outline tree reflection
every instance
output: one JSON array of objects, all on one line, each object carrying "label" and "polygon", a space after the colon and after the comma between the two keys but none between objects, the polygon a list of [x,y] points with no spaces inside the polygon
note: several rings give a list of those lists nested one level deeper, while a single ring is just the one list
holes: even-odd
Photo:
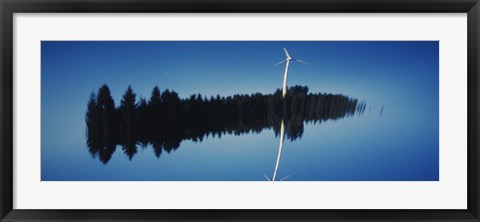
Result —
[{"label": "tree reflection", "polygon": [[219,137],[226,134],[240,135],[248,133],[259,133],[265,129],[273,129],[276,136],[280,136],[281,124],[283,120],[285,130],[285,138],[293,141],[302,137],[305,122],[316,123],[343,118],[365,110],[366,103],[341,95],[314,93],[309,93],[307,86],[295,86],[288,89],[285,99],[282,98],[282,93],[279,88],[275,93],[265,95],[258,93],[247,95],[238,95],[223,97],[219,96],[208,98],[203,97],[199,94],[193,95],[185,99],[181,99],[176,92],[168,90],[161,92],[158,86],[154,88],[149,100],[141,98],[137,101],[136,95],[129,86],[125,92],[119,107],[115,107],[108,85],[103,85],[96,93],[92,93],[88,102],[86,116],[87,138],[87,145],[91,154],[105,164],[108,163],[117,145],[121,145],[123,151],[131,160],[137,152],[138,146],[146,147],[148,143],[152,145],[155,155],[158,159],[164,152],[168,153],[179,148],[182,140],[191,140],[200,143],[206,136]]}]

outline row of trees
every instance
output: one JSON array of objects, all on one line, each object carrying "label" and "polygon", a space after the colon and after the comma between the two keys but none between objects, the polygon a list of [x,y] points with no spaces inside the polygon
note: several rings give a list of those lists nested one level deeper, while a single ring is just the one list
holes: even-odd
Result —
[{"label": "row of trees", "polygon": [[240,135],[253,132],[258,133],[265,129],[273,129],[278,136],[280,129],[280,124],[282,120],[286,123],[286,138],[292,141],[302,136],[304,122],[310,122],[318,123],[330,119],[337,119],[352,115],[356,112],[363,112],[365,108],[365,103],[340,95],[313,93],[308,93],[308,86],[295,86],[288,89],[286,97],[282,97],[281,90],[265,95],[258,93],[247,95],[237,95],[225,97],[218,96],[207,99],[199,94],[193,95],[188,98],[181,99],[176,92],[168,90],[161,92],[158,86],[154,88],[149,100],[142,98],[138,99],[131,87],[127,88],[118,107],[116,107],[108,86],[104,84],[96,93],[92,93],[88,102],[86,115],[87,137],[87,144],[92,155],[97,156],[104,164],[108,163],[117,145],[121,145],[125,154],[131,159],[137,151],[137,144],[146,147],[148,143],[153,146],[155,154],[159,158],[164,151],[169,152],[178,148],[183,140],[201,141],[207,136],[220,137],[226,134]]}]

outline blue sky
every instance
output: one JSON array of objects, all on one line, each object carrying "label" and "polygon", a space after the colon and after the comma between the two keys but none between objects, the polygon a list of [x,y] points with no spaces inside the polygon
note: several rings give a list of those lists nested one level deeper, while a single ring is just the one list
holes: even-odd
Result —
[{"label": "blue sky", "polygon": [[[109,86],[117,106],[120,102],[121,96],[130,84],[137,94],[148,99],[154,86],[158,86],[161,90],[168,89],[176,91],[182,98],[198,93],[208,96],[219,94],[223,96],[258,92],[271,93],[282,86],[284,65],[273,67],[274,64],[285,59],[282,47],[288,48],[292,57],[306,61],[311,64],[292,63],[290,67],[288,85],[307,85],[311,92],[339,93],[366,101],[368,110],[378,111],[381,106],[385,106],[386,115],[391,117],[390,125],[403,124],[411,126],[424,121],[432,122],[430,129],[438,130],[438,94],[439,42],[433,41],[259,41],[42,41],[41,49],[42,150],[42,166],[49,161],[54,161],[61,146],[76,146],[80,143],[85,145],[85,125],[84,121],[86,106],[90,93],[105,83]],[[434,137],[438,137],[438,132],[428,132]],[[80,151],[88,154],[86,148]]]},{"label": "blue sky", "polygon": [[167,88],[175,90],[182,96],[188,96],[193,93],[212,94],[226,94],[262,92],[267,93],[281,87],[284,66],[273,67],[274,64],[284,59],[282,48],[286,47],[292,56],[309,62],[310,64],[292,64],[289,79],[289,85],[312,85],[314,91],[332,91],[340,93],[354,93],[362,97],[370,96],[368,92],[363,92],[363,86],[377,86],[382,93],[398,85],[407,91],[411,89],[418,90],[425,86],[425,92],[431,92],[428,88],[436,85],[431,83],[433,74],[438,73],[438,42],[84,42],[49,42],[42,42],[42,92],[48,95],[57,90],[84,97],[85,93],[97,89],[102,83],[107,83],[111,88],[115,98],[119,98],[129,84],[141,95],[149,96],[152,88],[156,85],[163,89]]},{"label": "blue sky", "polygon": [[45,41],[42,44],[42,107],[48,107],[51,112],[43,113],[42,118],[50,119],[62,116],[58,111],[66,109],[75,112],[74,116],[83,116],[90,92],[95,91],[104,83],[109,86],[117,106],[125,90],[130,85],[138,95],[149,98],[152,90],[156,85],[162,90],[166,89],[175,90],[182,98],[197,93],[208,96],[219,94],[223,96],[256,92],[271,93],[282,86],[284,66],[272,66],[285,58],[282,47],[286,47],[292,56],[310,63],[306,64],[295,63],[290,66],[288,85],[308,85],[311,92],[338,93],[368,101],[369,105],[377,107],[387,104],[398,111],[418,111],[421,106],[432,107],[438,104],[438,41],[404,41],[398,42],[386,41],[382,42],[348,41],[295,42],[263,41],[224,42],[214,41],[189,42],[181,41],[133,42],[123,41],[115,42],[93,41],[65,42]]}]

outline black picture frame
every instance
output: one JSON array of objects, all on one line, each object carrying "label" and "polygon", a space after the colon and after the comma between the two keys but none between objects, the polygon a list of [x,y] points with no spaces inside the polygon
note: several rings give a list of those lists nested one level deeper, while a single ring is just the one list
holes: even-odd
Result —
[{"label": "black picture frame", "polygon": [[[0,84],[1,88],[0,151],[0,189],[0,221],[226,221],[230,220],[241,221],[363,221],[480,221],[479,163],[480,158],[479,151],[478,122],[479,100],[479,45],[480,5],[478,0],[335,0],[189,0],[72,0],[0,0],[1,22],[0,30],[1,34],[0,48],[2,52],[0,61],[1,73]],[[287,13],[291,12],[356,13],[406,13],[410,12],[445,13],[460,12],[467,13],[468,27],[468,172],[468,201],[466,210],[212,210],[27,210],[13,209],[13,126],[13,36],[13,13],[85,13],[124,13],[128,12],[149,13],[157,12],[166,13],[179,12],[202,13],[206,12],[213,13]]]}]

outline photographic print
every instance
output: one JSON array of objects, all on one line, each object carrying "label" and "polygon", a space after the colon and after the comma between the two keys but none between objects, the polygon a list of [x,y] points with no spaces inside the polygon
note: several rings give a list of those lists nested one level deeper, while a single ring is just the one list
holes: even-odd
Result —
[{"label": "photographic print", "polygon": [[306,181],[439,181],[439,41],[41,41],[41,181],[248,181],[271,182]]}]

